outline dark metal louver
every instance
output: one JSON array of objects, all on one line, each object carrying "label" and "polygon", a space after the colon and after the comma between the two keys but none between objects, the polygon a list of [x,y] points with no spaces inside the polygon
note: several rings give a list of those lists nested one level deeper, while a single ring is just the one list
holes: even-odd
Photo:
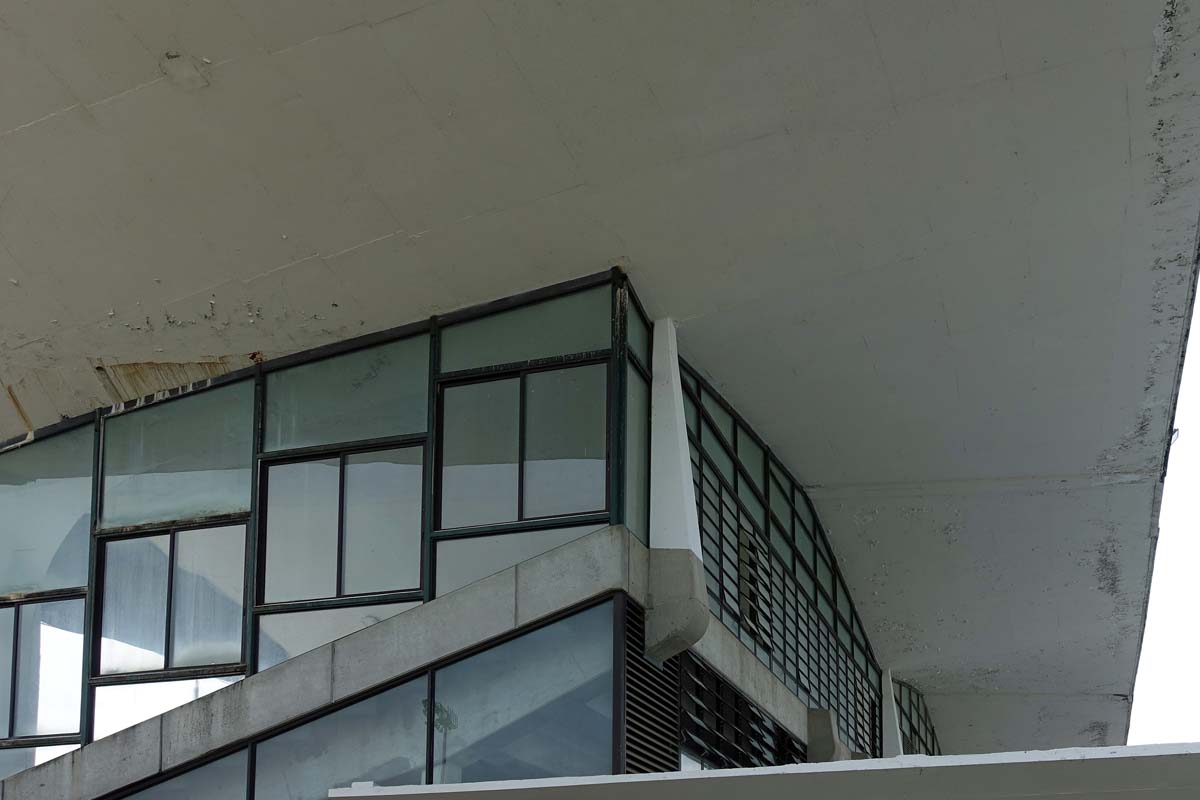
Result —
[{"label": "dark metal louver", "polygon": [[644,657],[644,611],[631,601],[627,605],[625,633],[625,771],[630,774],[678,771],[680,762],[679,721],[679,658],[672,658],[660,667]]}]

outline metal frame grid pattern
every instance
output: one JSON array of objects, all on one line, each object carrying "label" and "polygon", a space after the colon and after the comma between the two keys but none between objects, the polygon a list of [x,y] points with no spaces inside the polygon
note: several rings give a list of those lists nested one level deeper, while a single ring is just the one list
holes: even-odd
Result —
[{"label": "metal frame grid pattern", "polygon": [[681,723],[681,738],[683,751],[709,769],[746,768],[783,765],[806,762],[806,747],[723,677],[690,652],[679,656]]},{"label": "metal frame grid pattern", "polygon": [[[0,606],[14,606],[65,599],[85,600],[81,732],[64,735],[0,739],[0,748],[90,743],[96,686],[249,674],[256,670],[258,620],[265,613],[307,611],[382,603],[429,600],[435,597],[436,541],[586,524],[615,524],[625,522],[625,379],[627,363],[644,375],[648,368],[635,358],[627,358],[626,336],[629,307],[644,317],[626,277],[616,268],[406,325],[268,361],[224,375],[93,411],[0,443],[0,453],[30,445],[62,432],[89,426],[93,428],[92,515],[87,586],[0,598]],[[435,514],[440,504],[440,409],[444,387],[473,382],[502,379],[544,369],[560,369],[598,363],[608,365],[606,412],[607,437],[605,507],[596,511],[439,531]],[[422,582],[420,588],[297,601],[266,603],[262,597],[265,540],[265,474],[271,465],[402,446],[424,446],[422,533]],[[103,676],[98,673],[102,587],[104,583],[103,545],[110,540],[165,533],[182,528],[214,527],[224,525],[247,525],[247,541],[242,658],[240,664],[178,668]],[[103,487],[103,431],[106,420],[147,407],[170,402],[241,381],[254,382],[254,427],[249,511],[110,528],[101,527]],[[426,334],[429,339],[427,424],[422,432],[376,439],[267,451],[264,443],[266,376],[274,372]],[[603,286],[611,288],[610,332],[605,349],[448,372],[440,370],[440,331],[450,326]]]},{"label": "metal frame grid pattern", "polygon": [[681,362],[691,455],[710,608],[734,634],[808,706],[836,710],[841,734],[854,750],[877,756],[881,754],[882,675],[823,529],[806,493],[731,407],[688,364]]},{"label": "metal frame grid pattern", "polygon": [[893,691],[895,700],[903,750],[905,755],[918,754],[936,756],[942,753],[932,718],[922,693],[908,684],[898,680],[893,680]]}]

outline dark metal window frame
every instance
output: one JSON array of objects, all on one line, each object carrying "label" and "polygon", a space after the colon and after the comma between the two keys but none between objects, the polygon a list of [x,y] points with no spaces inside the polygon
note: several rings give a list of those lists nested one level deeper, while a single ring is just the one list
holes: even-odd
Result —
[{"label": "dark metal window frame", "polygon": [[[174,625],[173,612],[175,599],[174,574],[176,565],[178,537],[183,534],[226,527],[241,527],[243,531],[243,550],[249,552],[250,527],[248,513],[209,517],[202,521],[128,533],[105,533],[97,535],[97,580],[95,584],[97,611],[96,623],[98,634],[93,637],[92,672],[88,680],[91,687],[238,675],[244,674],[246,659],[244,636],[240,633],[240,653],[238,661],[178,667],[172,666]],[[160,669],[100,674],[102,636],[104,613],[104,599],[107,577],[108,546],[114,543],[150,538],[167,535],[169,539],[165,609],[164,667]],[[244,627],[247,599],[243,594],[241,616]]]},{"label": "dark metal window frame", "polygon": [[[430,663],[364,691],[339,700],[304,715],[212,751],[197,759],[105,795],[101,800],[120,800],[243,750],[248,751],[246,800],[255,800],[256,747],[267,740],[423,677],[426,681],[427,708],[433,708],[435,701],[435,676],[438,671],[575,615],[610,602],[612,606],[613,664],[613,730],[612,774],[622,774],[624,770],[623,737],[623,698],[625,682],[624,634],[626,620],[626,597],[622,591],[612,591],[568,607],[533,623],[480,643],[453,655]],[[425,786],[432,785],[434,766],[433,726],[427,722],[425,749]]]},{"label": "dark metal window frame", "polygon": [[[698,422],[697,430],[688,430],[689,442],[704,465],[702,483],[711,473],[737,507],[739,516],[751,521],[767,550],[789,575],[803,569],[814,588],[810,599],[821,610],[816,619],[831,631],[832,644],[871,687],[876,696],[869,711],[869,736],[873,753],[881,751],[882,675],[821,521],[807,493],[742,416],[689,364],[681,358],[684,396],[694,406]],[[789,483],[784,494],[793,520],[801,520],[801,502],[813,521],[813,531],[804,526],[814,546],[806,558],[798,552],[791,520],[785,528],[770,507],[776,471]],[[831,707],[855,707],[854,697],[844,695],[834,664],[818,662],[816,672],[830,689],[824,694],[811,685],[802,690],[801,697],[826,694],[825,704]],[[747,434],[762,452],[762,477],[766,493],[757,488],[736,445],[741,433]],[[770,628],[764,631],[756,622],[746,631],[752,641],[735,631],[749,648],[770,667],[772,645]],[[709,430],[733,465],[734,480],[729,482],[708,454],[706,437]],[[704,398],[714,402],[731,417],[734,441],[730,441],[705,405]],[[764,524],[777,526],[787,533],[788,553],[780,553],[769,530],[760,530]],[[765,518],[757,519],[749,510],[740,492],[748,490],[764,510]],[[828,563],[832,585],[827,590],[818,573],[819,558]],[[842,587],[852,615],[848,619],[839,607],[837,587]],[[769,594],[777,591],[773,568],[771,574],[759,590]],[[850,736],[855,722],[838,714],[845,735]],[[797,651],[809,650],[810,658],[820,650],[816,643],[800,643]],[[739,555],[737,582],[739,598],[742,590],[741,559]],[[807,670],[796,664],[798,677],[813,672],[812,663]],[[702,497],[697,497],[699,514],[706,515]],[[725,577],[718,573],[716,580],[721,584]],[[797,585],[797,590],[806,595],[806,589]],[[718,599],[721,609],[728,605]]]},{"label": "dark metal window frame", "polygon": [[[933,720],[922,692],[904,681],[893,679],[893,696],[898,714],[897,725],[899,729],[904,755],[920,754],[934,756],[943,755]],[[909,733],[904,733],[907,725]]]},{"label": "dark metal window frame", "polygon": [[[102,573],[100,550],[106,539],[124,536],[151,535],[170,529],[199,528],[245,522],[248,548],[244,601],[242,674],[255,672],[259,614],[395,602],[429,601],[435,596],[434,541],[443,538],[461,538],[589,524],[618,524],[624,522],[625,426],[625,366],[628,360],[649,381],[651,368],[626,352],[626,311],[631,305],[650,322],[622,270],[615,268],[396,327],[261,362],[229,373],[94,410],[0,442],[0,453],[39,441],[55,434],[90,425],[94,431],[91,516],[87,586],[0,600],[5,605],[54,599],[84,598],[84,650],[80,735],[0,740],[0,748],[90,743],[94,708],[93,685],[172,678],[221,677],[223,673],[206,668],[186,668],[112,676],[92,676],[98,665]],[[493,526],[478,526],[446,532],[434,531],[433,518],[437,506],[434,443],[440,442],[438,404],[441,384],[487,374],[497,377],[505,370],[567,367],[591,358],[596,363],[607,360],[607,508],[597,513],[540,518]],[[425,439],[422,541],[422,590],[414,593],[356,595],[301,603],[261,605],[250,601],[259,598],[263,504],[259,484],[264,463],[292,456],[314,456],[321,452],[389,444],[410,439]],[[100,529],[103,497],[103,429],[108,419],[244,381],[254,381],[250,509],[236,514],[169,520]],[[266,375],[423,334],[429,334],[428,419],[425,432],[402,437],[331,444],[293,450],[264,452]],[[441,374],[439,368],[440,328],[549,300],[604,285],[611,286],[611,336],[609,348],[583,354]]]}]

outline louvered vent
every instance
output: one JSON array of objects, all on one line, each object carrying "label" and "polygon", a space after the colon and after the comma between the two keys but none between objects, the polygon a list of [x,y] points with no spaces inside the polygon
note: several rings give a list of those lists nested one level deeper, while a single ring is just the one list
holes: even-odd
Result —
[{"label": "louvered vent", "polygon": [[627,606],[625,653],[626,666],[625,713],[626,734],[625,749],[626,773],[676,772],[680,765],[679,658],[674,658],[659,667],[644,657],[644,611],[632,602]]}]

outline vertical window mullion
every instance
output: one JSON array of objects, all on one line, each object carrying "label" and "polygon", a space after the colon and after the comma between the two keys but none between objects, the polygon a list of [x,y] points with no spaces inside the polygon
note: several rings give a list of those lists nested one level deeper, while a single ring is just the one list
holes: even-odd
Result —
[{"label": "vertical window mullion", "polygon": [[21,606],[16,604],[13,608],[13,624],[11,640],[11,663],[10,684],[8,688],[10,699],[8,718],[8,728],[7,733],[9,737],[14,736],[16,728],[17,692],[19,657],[19,646],[20,616]]},{"label": "vertical window mullion", "polygon": [[171,531],[169,538],[166,593],[164,653],[164,669],[169,669],[173,664],[173,613],[174,591],[174,577],[177,554],[177,543],[178,531]]},{"label": "vertical window mullion", "polygon": [[344,594],[345,550],[346,473],[347,457],[343,452],[339,457],[338,509],[337,532],[336,571],[337,569],[335,595],[340,597]]},{"label": "vertical window mullion", "polygon": [[524,519],[526,435],[527,428],[526,411],[527,407],[526,398],[526,372],[522,371],[519,376],[518,396],[518,472],[517,495],[517,521]]}]

